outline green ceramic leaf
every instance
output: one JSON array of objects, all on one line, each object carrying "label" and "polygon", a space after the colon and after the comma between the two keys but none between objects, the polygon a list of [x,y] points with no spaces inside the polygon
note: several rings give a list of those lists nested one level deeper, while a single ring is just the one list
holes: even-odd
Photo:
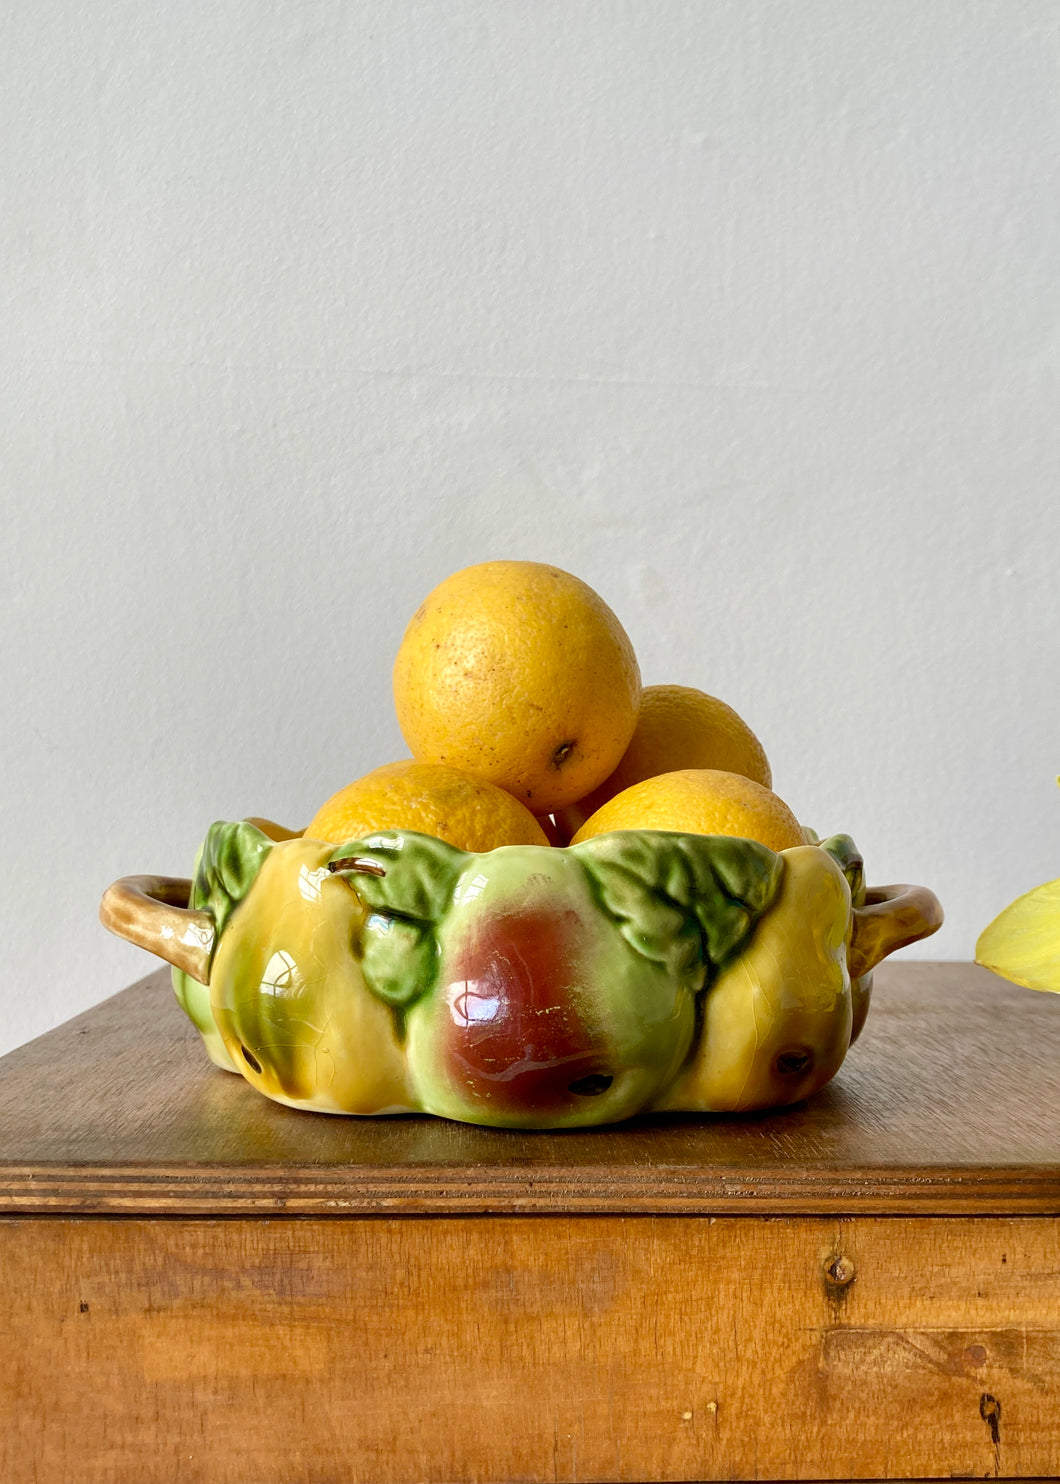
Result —
[{"label": "green ceramic leaf", "polygon": [[983,931],[976,945],[976,962],[1017,984],[1033,989],[1060,992],[1060,880],[1054,880],[1036,888],[1014,901]]},{"label": "green ceramic leaf", "polygon": [[213,918],[215,926],[215,943],[219,939],[232,912],[250,890],[273,843],[255,826],[245,821],[214,823],[208,831],[197,858],[189,906],[195,910],[206,910]]},{"label": "green ceramic leaf", "polygon": [[865,880],[863,859],[851,837],[846,834],[837,834],[819,842],[820,847],[833,857],[846,877],[851,894],[852,906],[856,908],[862,906],[865,900]]},{"label": "green ceramic leaf", "polygon": [[438,949],[434,930],[452,903],[454,888],[468,855],[438,839],[411,832],[392,832],[343,843],[329,856],[328,868],[344,877],[371,910],[362,941],[362,967],[367,985],[377,996],[398,1009],[404,1009],[432,988],[437,973]]},{"label": "green ceramic leaf", "polygon": [[620,931],[633,948],[698,989],[711,980],[719,967],[749,936],[756,922],[776,896],[784,866],[783,857],[752,841],[719,836],[686,835],[659,831],[628,831],[599,836],[570,848],[591,877],[603,908],[617,921]]},{"label": "green ceramic leaf", "polygon": [[[346,877],[366,903],[376,911],[433,923],[438,922],[451,904],[454,887],[467,858],[466,853],[434,837],[402,831],[375,835],[343,843],[333,851],[327,862],[329,869]],[[373,874],[365,866],[382,873]]]},{"label": "green ceramic leaf", "polygon": [[[231,913],[248,893],[272,844],[260,830],[246,822],[217,822],[210,827],[196,857],[189,901],[189,908],[209,911],[215,922],[214,951]],[[232,1066],[217,1030],[212,1011],[209,989],[175,966],[171,974],[174,991],[179,1004],[209,1044],[213,1058],[221,1064]]]},{"label": "green ceramic leaf", "polygon": [[368,987],[381,999],[395,1008],[404,1010],[432,988],[437,973],[438,955],[437,940],[431,927],[395,917],[373,914],[367,922],[362,940],[362,971]]}]

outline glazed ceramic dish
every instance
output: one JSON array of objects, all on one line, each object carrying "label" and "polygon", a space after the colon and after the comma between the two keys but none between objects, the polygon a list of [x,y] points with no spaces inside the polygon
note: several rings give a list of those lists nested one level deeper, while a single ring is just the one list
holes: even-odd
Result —
[{"label": "glazed ceramic dish", "polygon": [[861,858],[847,835],[775,853],[749,840],[643,831],[606,834],[569,848],[510,846],[473,856],[428,836],[393,831],[334,847],[257,820],[213,825],[200,851],[193,879],[127,877],[108,888],[100,913],[107,927],[172,963],[176,993],[216,1065],[240,1074],[264,1095],[292,1107],[355,1115],[419,1112],[503,1128],[561,1128],[610,1123],[644,1112],[736,1112],[789,1105],[814,1093],[834,1075],[865,1021],[873,968],[885,955],[936,930],[943,917],[935,895],[921,887],[865,888]]}]

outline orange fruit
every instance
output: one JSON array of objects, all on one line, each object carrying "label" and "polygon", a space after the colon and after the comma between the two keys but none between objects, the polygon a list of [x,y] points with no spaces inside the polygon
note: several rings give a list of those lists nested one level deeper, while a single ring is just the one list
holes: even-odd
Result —
[{"label": "orange fruit", "polygon": [[572,844],[612,831],[642,829],[734,836],[755,840],[776,851],[806,844],[804,832],[788,806],[770,790],[740,774],[718,770],[689,770],[667,773],[636,783],[601,806],[575,835]]},{"label": "orange fruit", "polygon": [[548,840],[532,814],[506,791],[447,766],[406,760],[381,766],[346,786],[324,804],[305,831],[305,838],[338,844],[388,830],[407,830],[434,836],[469,852],[487,851],[502,845],[548,845]]},{"label": "orange fruit", "polygon": [[454,573],[430,593],[408,624],[394,667],[394,695],[400,729],[417,761],[447,764],[480,777],[514,794],[536,815],[548,814],[590,792],[616,767],[634,731],[640,695],[640,673],[630,641],[612,611],[586,583],[554,566],[524,561],[492,561]]},{"label": "orange fruit", "polygon": [[696,688],[678,685],[654,685],[643,689],[635,732],[615,771],[587,797],[563,809],[557,823],[562,833],[574,834],[605,802],[632,785],[660,774],[689,769],[714,769],[741,774],[770,789],[772,785],[771,771],[764,749],[753,732],[732,707]]}]

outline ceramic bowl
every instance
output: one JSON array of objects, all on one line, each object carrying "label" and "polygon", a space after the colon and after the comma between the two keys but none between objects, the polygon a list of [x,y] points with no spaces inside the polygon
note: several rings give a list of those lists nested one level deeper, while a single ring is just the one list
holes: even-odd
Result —
[{"label": "ceramic bowl", "polygon": [[213,825],[199,854],[193,880],[134,875],[110,886],[100,913],[106,927],[173,964],[176,993],[217,1065],[241,1075],[267,1097],[296,1108],[357,1115],[424,1113],[496,1127],[561,1128],[610,1123],[645,1112],[730,1113],[789,1105],[813,1094],[837,1072],[868,1011],[872,968],[887,954],[934,932],[943,921],[939,902],[927,888],[895,885],[866,890],[861,857],[847,835],[775,853],[750,840],[644,831],[605,834],[573,847],[513,846],[471,855],[429,836],[393,831],[336,846],[304,838],[261,819]]}]

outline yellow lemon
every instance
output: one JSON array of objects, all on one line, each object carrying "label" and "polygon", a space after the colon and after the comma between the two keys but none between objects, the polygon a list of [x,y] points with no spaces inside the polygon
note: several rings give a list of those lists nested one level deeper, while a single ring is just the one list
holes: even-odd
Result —
[{"label": "yellow lemon", "polygon": [[804,832],[788,806],[774,792],[739,774],[717,770],[688,770],[665,773],[633,785],[600,807],[574,836],[574,844],[601,834],[619,830],[653,829],[702,834],[734,836],[755,840],[776,851],[806,844]]},{"label": "yellow lemon", "polygon": [[660,774],[689,769],[712,769],[741,774],[769,789],[772,785],[771,771],[764,749],[755,734],[732,707],[696,688],[678,685],[657,685],[644,688],[634,735],[615,771],[591,794],[564,809],[556,821],[561,833],[572,836],[605,802],[632,785]]},{"label": "yellow lemon", "polygon": [[456,572],[431,592],[408,624],[394,667],[394,696],[400,728],[416,760],[457,767],[509,791],[537,815],[546,815],[590,792],[616,767],[634,731],[641,689],[638,665],[629,638],[605,602],[581,580],[550,565],[521,561],[492,561]]},{"label": "yellow lemon", "polygon": [[549,844],[544,832],[528,809],[503,790],[451,767],[405,760],[381,766],[340,790],[323,805],[304,833],[305,838],[339,844],[383,831],[407,830],[434,836],[468,852],[483,852],[502,845]]}]

